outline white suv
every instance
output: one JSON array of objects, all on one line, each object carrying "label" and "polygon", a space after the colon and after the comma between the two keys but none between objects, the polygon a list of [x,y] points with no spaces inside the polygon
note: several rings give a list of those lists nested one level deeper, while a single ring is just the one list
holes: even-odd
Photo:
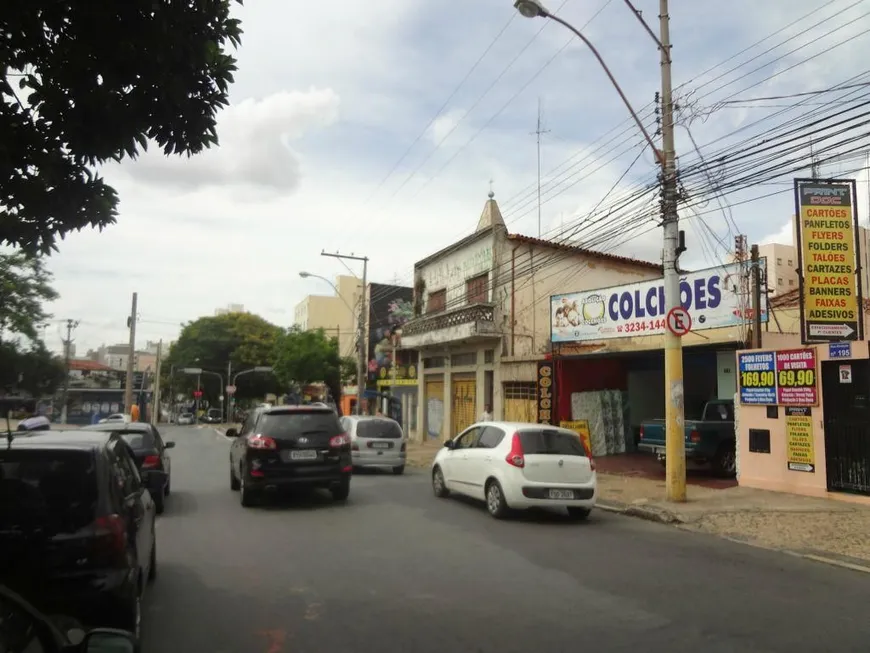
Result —
[{"label": "white suv", "polygon": [[489,512],[493,517],[504,518],[513,509],[525,509],[535,507],[565,507],[572,518],[581,519],[588,517],[597,500],[597,479],[594,462],[579,435],[571,430],[539,424],[499,422],[482,422],[471,426],[445,445],[436,456],[432,466],[433,491],[437,497],[444,497],[453,492],[485,501]]}]

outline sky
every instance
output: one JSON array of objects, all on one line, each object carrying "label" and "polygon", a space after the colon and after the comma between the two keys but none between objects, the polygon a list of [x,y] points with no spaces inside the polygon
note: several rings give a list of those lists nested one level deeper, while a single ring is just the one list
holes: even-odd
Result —
[{"label": "sky", "polygon": [[[600,212],[656,179],[655,158],[591,51],[558,23],[518,16],[510,0],[477,0],[462,5],[431,0],[332,0],[300,7],[284,0],[252,0],[234,10],[244,28],[231,104],[219,117],[220,146],[192,158],[168,158],[152,150],[135,160],[107,166],[100,171],[121,195],[118,223],[103,231],[87,230],[67,236],[49,262],[60,298],[49,308],[55,320],[45,334],[49,347],[60,349],[61,320],[77,319],[76,352],[125,341],[132,292],[138,293],[138,341],[176,338],[181,324],[235,302],[281,326],[291,326],[294,306],[307,295],[333,292],[326,282],[298,276],[301,270],[329,278],[349,272],[337,259],[320,256],[323,250],[368,256],[370,281],[411,285],[413,264],[473,231],[491,188],[511,232],[538,236],[536,119],[541,114],[542,236],[563,239],[597,206]],[[680,211],[688,245],[683,267],[708,268],[725,260],[738,232],[752,242],[789,242],[793,173],[722,197],[713,190],[761,171],[718,159],[760,139],[778,124],[840,97],[812,92],[831,88],[867,71],[869,0],[695,0],[670,3],[679,166],[695,170],[682,181],[695,210]],[[655,130],[652,102],[661,86],[658,48],[622,0],[548,0],[548,9],[574,24],[596,46],[643,122]],[[578,232],[578,243],[650,260],[661,257],[661,231],[649,217],[624,238],[600,228]],[[867,223],[867,160],[855,156],[822,164],[821,176],[858,178],[861,222]],[[809,150],[823,148],[803,133],[794,158],[809,173]],[[635,0],[635,4],[657,32],[658,1]],[[866,99],[867,89],[858,86],[850,91]],[[700,166],[693,139],[707,163]]]}]

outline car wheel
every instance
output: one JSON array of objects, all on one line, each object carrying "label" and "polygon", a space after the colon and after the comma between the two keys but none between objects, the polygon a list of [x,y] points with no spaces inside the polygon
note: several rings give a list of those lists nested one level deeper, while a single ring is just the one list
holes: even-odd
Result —
[{"label": "car wheel", "polygon": [[446,486],[441,468],[436,466],[432,474],[432,486],[434,495],[439,498],[444,498],[449,495],[449,491]]},{"label": "car wheel", "polygon": [[156,536],[152,536],[152,547],[150,557],[148,579],[149,582],[154,582],[157,576],[157,555]]},{"label": "car wheel", "polygon": [[137,588],[134,597],[122,603],[119,614],[115,621],[115,625],[120,629],[130,631],[138,641],[141,637],[141,592]]},{"label": "car wheel", "polygon": [[230,467],[230,489],[233,491],[240,491],[240,481],[235,476],[233,472],[232,465]]},{"label": "car wheel", "polygon": [[240,469],[240,502],[243,507],[250,507],[254,505],[254,494],[245,481],[244,469]]},{"label": "car wheel", "polygon": [[164,492],[165,496],[170,496],[171,486],[170,480],[167,480],[167,483],[166,483]]},{"label": "car wheel", "polygon": [[165,497],[162,493],[158,493],[153,499],[155,504],[157,514],[163,514],[165,507]]},{"label": "car wheel", "polygon": [[721,444],[714,457],[713,462],[714,471],[719,475],[725,477],[733,477],[736,473],[736,452],[734,442],[726,442]]},{"label": "car wheel", "polygon": [[502,487],[499,482],[495,480],[491,480],[486,486],[486,502],[488,511],[490,515],[497,519],[503,519],[509,514],[509,508],[505,499]]},{"label": "car wheel", "polygon": [[405,466],[404,465],[400,465],[392,468],[392,471],[394,475],[401,475],[403,474],[405,470]]},{"label": "car wheel", "polygon": [[330,489],[332,496],[335,501],[345,501],[349,497],[350,489],[350,477],[346,477],[338,484]]},{"label": "car wheel", "polygon": [[587,508],[577,507],[567,507],[568,517],[573,520],[580,521],[586,520],[591,514],[591,510]]}]

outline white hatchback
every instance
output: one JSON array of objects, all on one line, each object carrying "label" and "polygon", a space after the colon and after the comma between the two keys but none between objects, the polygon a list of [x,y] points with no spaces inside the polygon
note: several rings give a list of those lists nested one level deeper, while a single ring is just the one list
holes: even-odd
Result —
[{"label": "white hatchback", "polygon": [[536,507],[565,507],[572,518],[581,519],[588,517],[597,500],[597,478],[593,459],[577,433],[566,429],[540,424],[500,422],[481,422],[471,426],[445,445],[437,454],[432,466],[433,491],[437,497],[445,497],[452,492],[485,501],[489,513],[495,518],[504,518],[513,509],[526,509]]}]

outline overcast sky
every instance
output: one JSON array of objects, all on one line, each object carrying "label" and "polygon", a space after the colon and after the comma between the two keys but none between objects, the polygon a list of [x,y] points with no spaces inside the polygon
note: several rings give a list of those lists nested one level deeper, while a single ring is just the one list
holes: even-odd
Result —
[{"label": "overcast sky", "polygon": [[[543,111],[544,233],[556,235],[603,200],[603,207],[655,178],[654,159],[638,131],[626,122],[627,111],[589,50],[556,23],[519,17],[508,0],[447,3],[436,0],[329,0],[300,7],[285,0],[255,0],[235,9],[245,28],[231,106],[220,115],[220,147],[194,158],[166,158],[156,152],[102,171],[121,194],[119,223],[105,231],[70,234],[49,262],[61,297],[51,308],[55,319],[78,318],[77,350],[125,341],[131,292],[139,292],[139,341],[176,338],[179,325],[234,302],[284,327],[292,324],[293,306],[307,294],[332,292],[322,281],[298,278],[301,270],[329,277],[347,272],[337,260],[319,256],[322,249],[368,255],[370,281],[411,284],[413,262],[473,231],[491,185],[511,231],[537,236],[535,127],[539,101]],[[826,89],[867,70],[870,2],[851,0],[695,0],[672,3],[673,73],[682,120],[705,155],[720,151],[747,135],[736,131],[796,100],[751,100]],[[621,0],[548,0],[550,9],[576,24],[596,44],[635,108],[646,118],[660,82],[657,48]],[[700,212],[721,245],[689,211],[682,215],[689,240],[683,264],[706,268],[723,260],[738,228],[754,242],[789,237],[793,202],[788,178],[728,197],[733,224],[712,195]],[[647,233],[626,242],[603,238],[601,247],[652,260],[660,258],[660,232],[651,221]],[[697,160],[685,127],[677,127],[677,151],[684,162]],[[825,165],[822,174],[832,178],[863,165],[853,159]],[[657,21],[658,1],[635,0],[647,20]],[[866,223],[866,173],[861,172],[861,221]],[[47,331],[49,346],[60,347],[58,327]],[[828,96],[808,97],[802,112],[814,108]],[[778,30],[783,30],[750,50],[744,49]],[[728,179],[728,166],[709,179]],[[796,113],[765,122],[771,127]],[[784,191],[753,203],[746,199]],[[721,106],[721,100],[750,100]]]}]

